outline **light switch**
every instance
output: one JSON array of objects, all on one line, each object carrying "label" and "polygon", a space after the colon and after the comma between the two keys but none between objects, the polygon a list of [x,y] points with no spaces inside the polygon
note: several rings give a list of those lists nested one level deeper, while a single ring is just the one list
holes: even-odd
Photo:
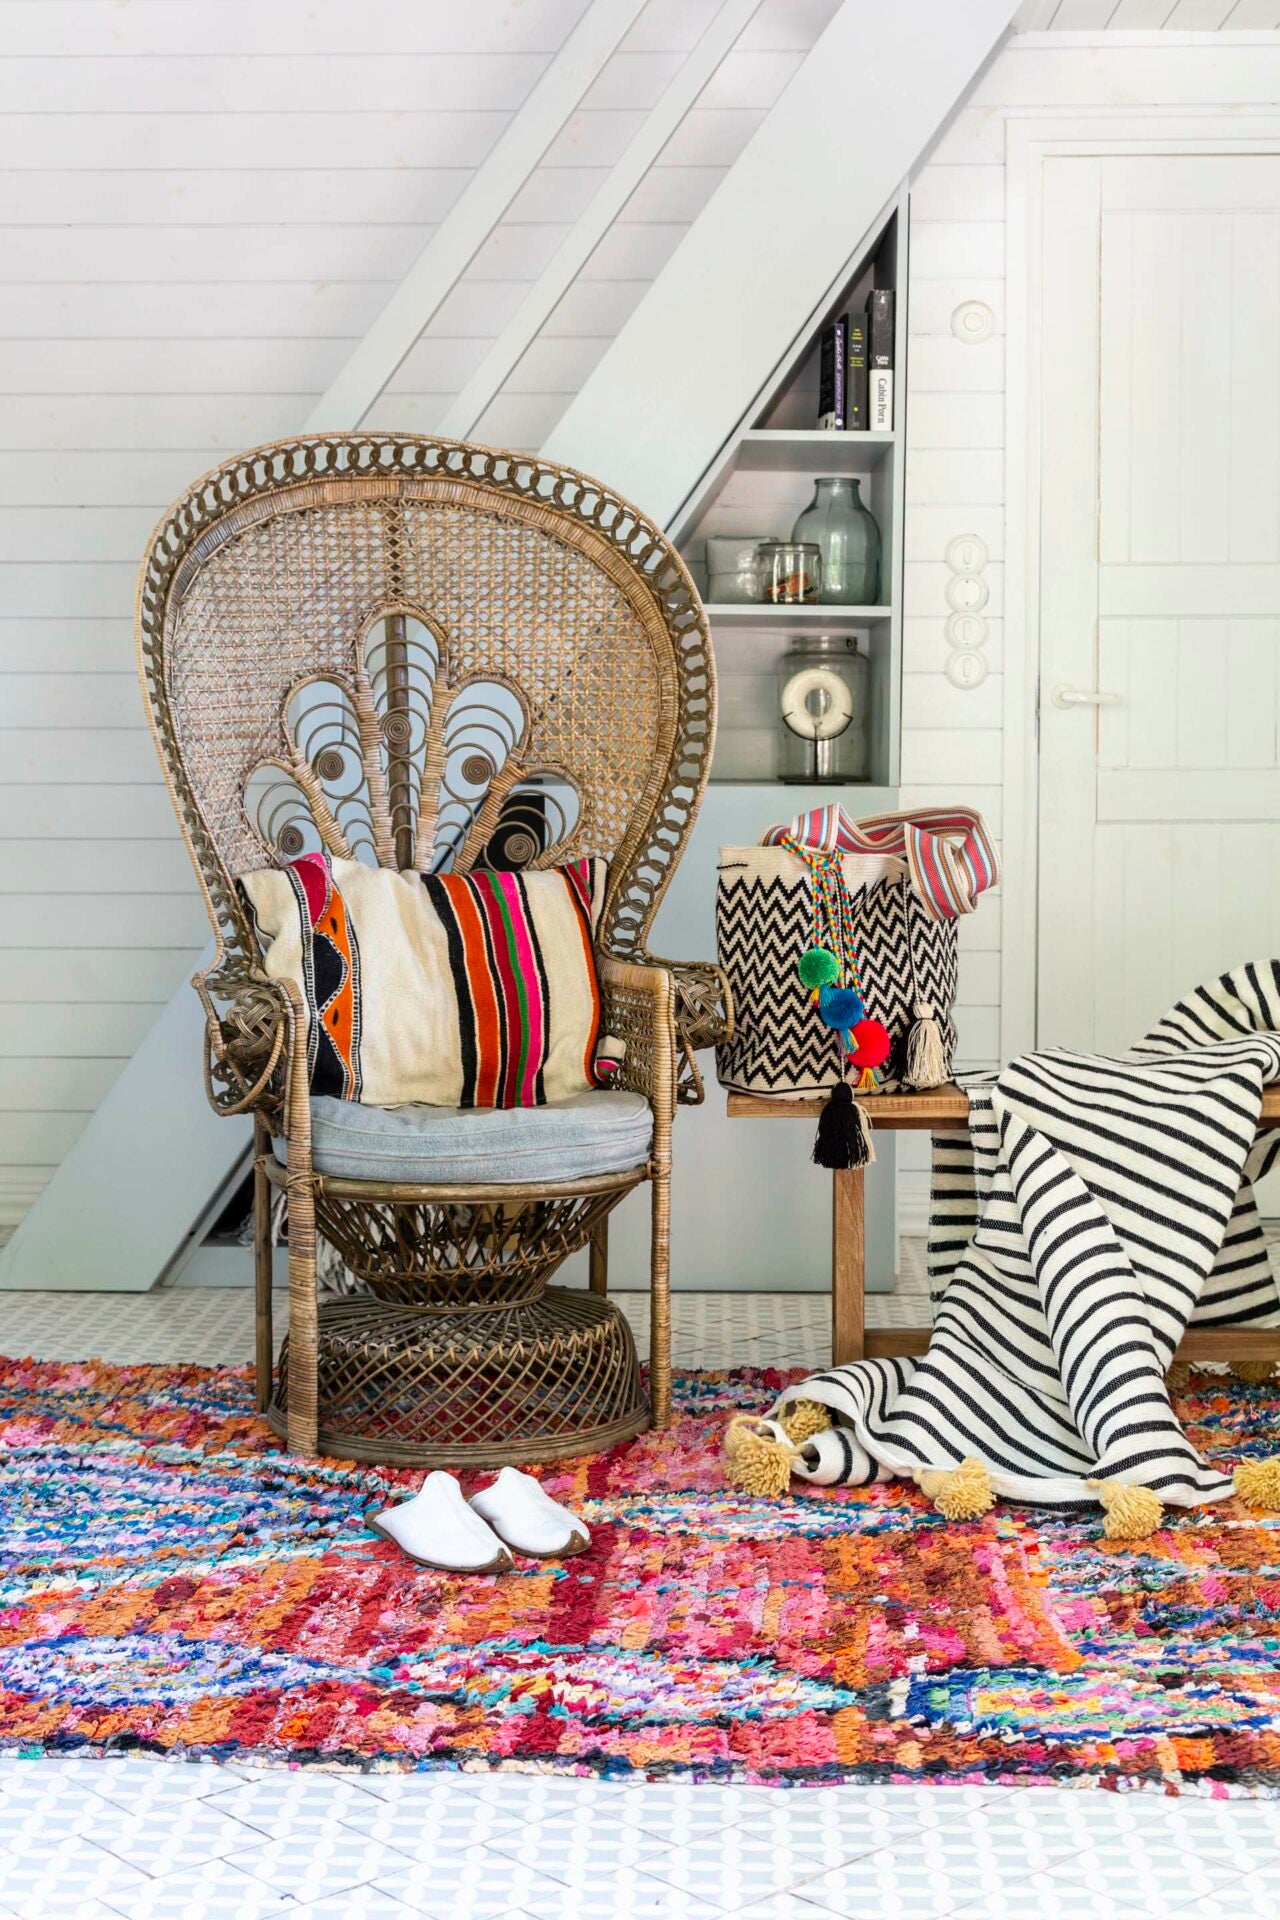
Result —
[{"label": "light switch", "polygon": [[945,636],[948,643],[953,648],[970,649],[983,647],[988,637],[988,625],[982,615],[975,612],[952,612],[946,621]]},{"label": "light switch", "polygon": [[946,564],[953,573],[965,575],[979,575],[986,566],[989,555],[985,543],[976,534],[966,533],[955,536],[949,543],[945,551]]},{"label": "light switch", "polygon": [[988,562],[989,554],[985,542],[976,533],[957,533],[948,542],[943,556],[950,575],[945,588],[946,603],[952,610],[946,622],[945,633],[950,651],[944,663],[944,671],[951,685],[963,690],[977,687],[986,677],[989,665],[979,650],[987,640],[987,624],[981,613],[989,596],[987,584],[980,577]]},{"label": "light switch", "polygon": [[989,597],[989,588],[984,580],[970,575],[954,575],[946,584],[945,597],[949,606],[956,612],[978,612],[986,605]]},{"label": "light switch", "polygon": [[970,690],[980,685],[987,677],[988,665],[985,655],[975,650],[958,648],[951,651],[946,662],[945,673],[952,685],[962,690]]}]

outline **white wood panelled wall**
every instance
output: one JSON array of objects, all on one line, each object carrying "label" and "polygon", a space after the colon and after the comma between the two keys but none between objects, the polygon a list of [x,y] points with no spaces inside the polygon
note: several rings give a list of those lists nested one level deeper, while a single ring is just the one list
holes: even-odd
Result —
[{"label": "white wood panelled wall", "polygon": [[[0,937],[0,1226],[20,1216],[194,959],[208,931],[141,718],[132,666],[131,605],[136,562],[160,508],[198,472],[254,440],[295,431],[579,17],[582,1],[326,0],[0,0],[0,102],[0,277]],[[1001,829],[1004,511],[1005,137],[1011,115],[1232,107],[1244,119],[1280,100],[1280,53],[1274,40],[1169,34],[1140,43],[1059,33],[1021,38],[994,61],[914,182],[911,256],[905,655],[904,799],[970,795]],[[541,442],[833,12],[835,0],[766,0],[481,421],[482,437],[521,445]],[[431,428],[444,414],[711,17],[712,0],[654,0],[370,416],[372,425]],[[989,677],[965,693],[945,681],[945,544],[962,531],[985,540]],[[999,1046],[999,906],[986,907],[965,935],[961,1040],[967,1059],[994,1060]],[[993,310],[993,338],[967,346],[951,332],[956,306],[977,299]],[[923,1175],[908,1175],[909,1218],[923,1214]]]},{"label": "white wood panelled wall", "polygon": [[[0,1012],[0,1229],[20,1218],[197,955],[209,930],[145,728],[133,669],[132,602],[137,563],[159,512],[193,477],[244,446],[298,429],[581,16],[584,0],[269,0],[0,0],[0,280]],[[479,422],[477,436],[502,444],[538,445],[833,14],[838,0],[764,0]],[[433,431],[715,14],[718,0],[652,0],[366,420],[374,427]]]},{"label": "white wood panelled wall", "polygon": [[[1023,645],[1018,609],[1005,607],[1005,328],[1006,139],[1010,121],[1029,116],[1115,120],[1117,127],[1143,115],[1142,133],[1158,139],[1161,114],[1232,108],[1244,138],[1250,112],[1265,114],[1280,97],[1280,36],[1154,34],[1108,45],[1108,36],[1056,33],[1016,37],[991,64],[913,182],[910,263],[910,367],[906,471],[903,804],[966,797],[985,811],[996,833],[1004,833],[1002,667],[1006,648]],[[961,533],[978,533],[990,553],[985,570],[988,676],[977,690],[960,691],[946,680],[947,543]],[[999,896],[962,927],[960,1042],[966,1064],[995,1064],[1001,1049],[1000,906]],[[899,1137],[899,1213],[904,1229],[921,1228],[927,1206],[926,1142],[907,1134]],[[972,344],[958,337],[952,324],[959,306],[977,301],[992,312],[991,337]],[[1021,519],[1012,511],[1007,526],[1020,533]]]}]

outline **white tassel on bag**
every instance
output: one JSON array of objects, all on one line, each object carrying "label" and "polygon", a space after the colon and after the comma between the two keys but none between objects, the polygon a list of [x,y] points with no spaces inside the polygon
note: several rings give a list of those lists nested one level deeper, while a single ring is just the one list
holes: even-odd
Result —
[{"label": "white tassel on bag", "polygon": [[922,999],[913,1003],[914,1022],[907,1036],[905,1060],[905,1077],[907,1084],[916,1089],[926,1089],[943,1084],[947,1078],[947,1066],[941,1031],[932,1003]]}]

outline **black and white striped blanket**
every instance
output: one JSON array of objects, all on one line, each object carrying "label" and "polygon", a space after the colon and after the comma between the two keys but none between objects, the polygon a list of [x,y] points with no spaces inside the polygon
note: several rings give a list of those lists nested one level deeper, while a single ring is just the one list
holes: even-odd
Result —
[{"label": "black and white striped blanket", "polygon": [[1193,1506],[1231,1495],[1232,1481],[1199,1458],[1171,1408],[1164,1375],[1187,1323],[1221,1326],[1280,1325],[1280,1297],[1268,1258],[1252,1186],[1280,1154],[1280,1132],[1257,1133],[1263,1086],[1280,1078],[1280,959],[1239,968],[1182,1000],[1132,1051],[1118,1060],[1060,1050],[1029,1054],[969,1087],[969,1132],[935,1136],[929,1260],[935,1327],[922,1360],[867,1360],[821,1373],[781,1397],[821,1402],[836,1423],[806,1442],[793,1471],[819,1484],[864,1484],[976,1457],[988,1468],[996,1495],[1050,1507],[1094,1502],[1088,1480],[1116,1479],[1149,1487],[1171,1506]]}]

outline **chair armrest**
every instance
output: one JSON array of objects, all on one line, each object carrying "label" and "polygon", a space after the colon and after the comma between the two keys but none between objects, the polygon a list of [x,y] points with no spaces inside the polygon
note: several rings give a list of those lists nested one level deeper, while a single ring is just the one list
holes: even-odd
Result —
[{"label": "chair armrest", "polygon": [[277,1114],[285,1102],[295,1023],[302,1021],[302,1010],[283,983],[242,962],[222,963],[195,975],[191,981],[204,1007],[206,1023],[205,1083],[209,1102],[217,1114],[231,1116],[258,1109]]},{"label": "chair armrest", "polygon": [[648,955],[652,964],[664,968],[673,976],[676,992],[675,1018],[678,1030],[692,1051],[698,1051],[726,1044],[732,1040],[734,1029],[734,1007],[731,987],[725,973],[715,963],[675,961]]},{"label": "chair armrest", "polygon": [[[600,953],[600,980],[605,1002],[605,1031],[627,1041],[629,1059],[634,1037],[623,1025],[624,1015],[612,1011],[614,983],[621,987],[625,975],[633,993],[657,995],[656,981],[664,982],[670,1010],[664,1043],[671,1046],[674,1103],[696,1105],[704,1099],[703,1079],[695,1057],[698,1050],[728,1042],[733,1033],[733,1002],[728,981],[720,969],[711,963],[675,962],[650,956],[624,960],[611,954]],[[623,1074],[622,1083],[649,1092]],[[647,1048],[653,1045],[653,1034],[639,1043]]]},{"label": "chair armrest", "polygon": [[602,1031],[625,1045],[617,1084],[642,1094],[653,1108],[656,1120],[668,1129],[677,1099],[678,1040],[675,1022],[676,989],[672,974],[665,967],[642,960],[624,959],[601,949],[596,956],[602,1003]]},{"label": "chair armrest", "polygon": [[695,1056],[698,1051],[729,1043],[735,1030],[732,991],[725,973],[713,963],[673,961],[653,958],[651,963],[670,972],[675,990],[675,1019],[678,1053],[677,1099],[680,1104],[697,1105],[705,1098],[703,1077]]}]

